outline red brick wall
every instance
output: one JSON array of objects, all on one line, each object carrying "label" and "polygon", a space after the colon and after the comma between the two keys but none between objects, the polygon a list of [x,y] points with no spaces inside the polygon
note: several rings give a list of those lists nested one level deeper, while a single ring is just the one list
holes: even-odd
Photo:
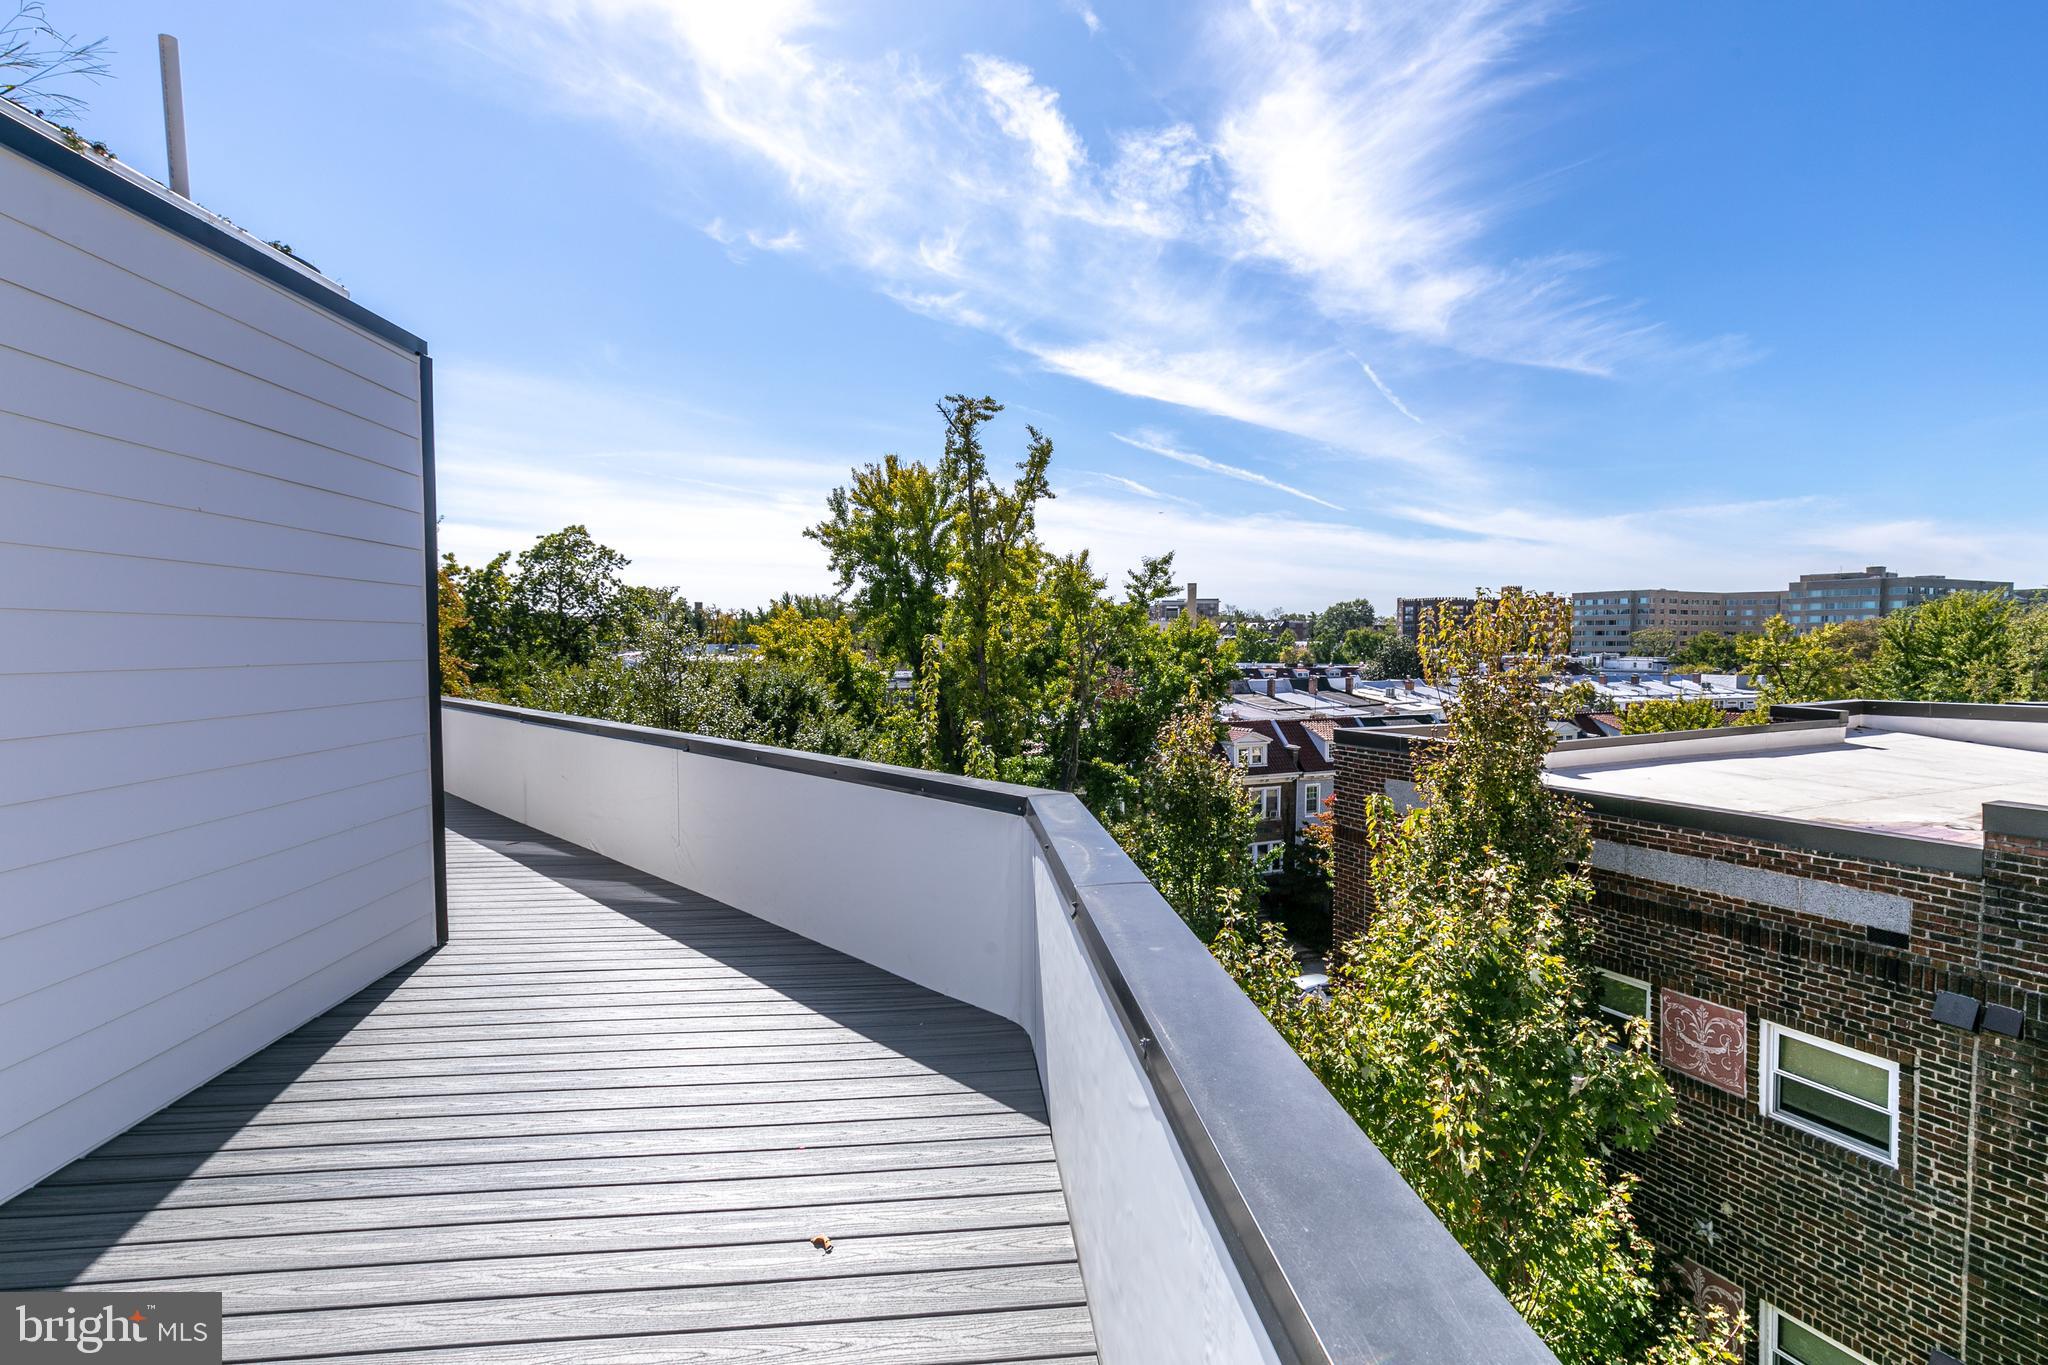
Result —
[{"label": "red brick wall", "polygon": [[1336,770],[1333,833],[1334,884],[1332,905],[1333,947],[1340,947],[1363,932],[1370,915],[1369,854],[1365,839],[1364,811],[1367,797],[1383,794],[1389,780],[1413,781],[1414,767],[1410,741],[1393,741],[1400,747],[1384,748],[1339,742],[1333,745],[1333,758]]},{"label": "red brick wall", "polygon": [[[1636,1208],[1656,1244],[1743,1285],[1751,1308],[1768,1301],[1878,1362],[1923,1362],[1930,1346],[1963,1349],[1966,1223],[1969,1227],[1968,1362],[2048,1361],[2048,1145],[2048,1089],[2038,1067],[2042,944],[2048,927],[2040,856],[1987,863],[1987,878],[1851,859],[1596,813],[1595,836],[1907,896],[1913,903],[1913,929],[1905,945],[1878,941],[1861,926],[1597,871],[1598,953],[1603,966],[1743,1010],[1750,1022],[1746,1096],[1738,1098],[1668,1071],[1680,1112],[1651,1150],[1626,1162],[1645,1177]],[[1900,1065],[1900,1164],[1897,1170],[1762,1115],[1759,1106],[1760,1024],[1767,1019],[1893,1060]],[[2033,1000],[2030,1037],[2022,1042],[1935,1024],[1930,1013],[1935,990],[1957,990],[1999,1003]],[[2008,952],[1994,950],[1999,899],[2010,898]],[[1971,1128],[1973,1078],[1977,1088],[1974,1183]]]}]

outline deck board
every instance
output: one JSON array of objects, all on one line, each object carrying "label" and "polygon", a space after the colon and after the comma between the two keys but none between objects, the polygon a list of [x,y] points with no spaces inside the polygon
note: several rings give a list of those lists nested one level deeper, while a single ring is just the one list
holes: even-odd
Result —
[{"label": "deck board", "polygon": [[450,945],[383,979],[0,1208],[0,1285],[216,1290],[224,1295],[227,1360],[562,1361],[937,1362],[1093,1359],[1093,1338],[1031,1048],[1015,1026],[690,892],[451,799],[449,817]]}]

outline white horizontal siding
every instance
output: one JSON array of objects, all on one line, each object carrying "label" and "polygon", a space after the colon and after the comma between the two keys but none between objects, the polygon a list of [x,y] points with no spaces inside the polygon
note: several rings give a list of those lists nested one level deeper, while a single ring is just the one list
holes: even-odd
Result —
[{"label": "white horizontal siding", "polygon": [[419,687],[416,660],[392,662],[199,668],[167,673],[134,671],[93,673],[0,675],[0,741],[65,733],[85,733],[415,696]]},{"label": "white horizontal siding", "polygon": [[393,506],[417,510],[420,490],[417,477],[398,469],[285,438],[251,439],[245,425],[218,413],[61,365],[0,343],[0,393],[8,394],[7,411],[56,426],[72,426],[134,445],[255,471]]},{"label": "white horizontal siding", "polygon": [[0,155],[0,534],[0,1096],[0,1199],[98,1144],[433,944],[435,933],[419,358],[10,151]]},{"label": "white horizontal siding", "polygon": [[0,479],[0,542],[176,561],[418,585],[423,572],[420,550],[277,523],[168,506],[66,487]]},{"label": "white horizontal siding", "polygon": [[[423,543],[423,522],[418,505],[392,505],[299,482],[270,472],[241,469],[11,415],[0,415],[0,477],[264,524],[284,524],[304,530],[418,550]],[[409,486],[402,490],[409,500],[414,490]]]},{"label": "white horizontal siding", "polygon": [[300,848],[327,834],[379,819],[392,810],[421,809],[430,794],[424,773],[410,770],[282,799],[252,810],[232,812],[0,872],[0,902],[8,935],[23,934],[39,926],[84,920],[89,914],[248,864],[270,853]]}]

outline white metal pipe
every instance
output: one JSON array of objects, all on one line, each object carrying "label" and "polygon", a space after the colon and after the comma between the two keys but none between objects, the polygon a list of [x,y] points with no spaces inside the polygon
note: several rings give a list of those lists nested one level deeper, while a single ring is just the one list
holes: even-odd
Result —
[{"label": "white metal pipe", "polygon": [[191,198],[182,94],[182,85],[178,41],[173,35],[159,34],[159,48],[169,182],[169,188],[181,197]]}]

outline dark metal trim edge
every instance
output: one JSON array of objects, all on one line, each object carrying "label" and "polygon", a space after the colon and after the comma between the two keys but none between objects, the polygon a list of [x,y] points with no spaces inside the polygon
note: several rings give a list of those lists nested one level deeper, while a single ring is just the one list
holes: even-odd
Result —
[{"label": "dark metal trim edge", "polygon": [[429,759],[431,791],[432,851],[437,945],[446,945],[449,936],[445,793],[441,717],[443,679],[440,665],[438,524],[433,407],[433,361],[427,354],[418,354],[423,534],[425,581]]}]

